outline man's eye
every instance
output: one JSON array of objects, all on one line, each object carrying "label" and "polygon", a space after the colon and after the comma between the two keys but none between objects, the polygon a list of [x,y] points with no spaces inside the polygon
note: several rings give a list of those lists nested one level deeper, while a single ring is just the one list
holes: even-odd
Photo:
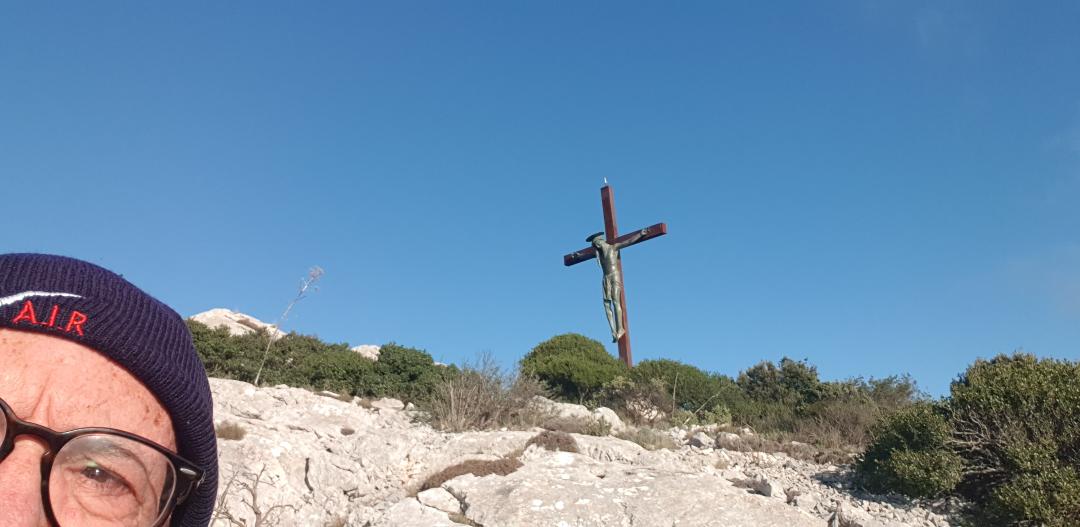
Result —
[{"label": "man's eye", "polygon": [[81,471],[81,475],[85,478],[92,481],[96,485],[100,486],[104,490],[114,491],[126,489],[125,482],[118,477],[94,462],[88,462]]}]

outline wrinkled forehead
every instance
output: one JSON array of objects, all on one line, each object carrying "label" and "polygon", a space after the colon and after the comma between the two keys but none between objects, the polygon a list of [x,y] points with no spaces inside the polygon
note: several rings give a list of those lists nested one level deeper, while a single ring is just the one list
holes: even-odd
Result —
[{"label": "wrinkled forehead", "polygon": [[165,409],[145,385],[117,363],[90,348],[75,342],[42,334],[0,328],[0,396],[20,418],[60,431],[86,427],[101,427],[114,428],[130,432],[175,449],[175,441],[172,423]]}]

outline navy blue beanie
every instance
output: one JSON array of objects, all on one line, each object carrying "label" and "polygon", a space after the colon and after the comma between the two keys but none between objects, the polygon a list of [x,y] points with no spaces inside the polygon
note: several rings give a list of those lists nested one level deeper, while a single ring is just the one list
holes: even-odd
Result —
[{"label": "navy blue beanie", "polygon": [[74,341],[94,349],[118,363],[140,380],[158,399],[170,415],[175,431],[179,454],[205,470],[205,481],[173,514],[173,527],[206,527],[210,521],[217,489],[217,455],[211,395],[204,367],[196,353],[187,326],[177,313],[114,273],[93,264],[66,257],[36,254],[0,254],[0,327],[42,333]]}]

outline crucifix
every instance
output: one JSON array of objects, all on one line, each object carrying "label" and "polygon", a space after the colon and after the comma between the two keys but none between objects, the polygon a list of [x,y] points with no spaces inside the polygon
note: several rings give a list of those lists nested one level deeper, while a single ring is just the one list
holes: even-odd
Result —
[{"label": "crucifix", "polygon": [[604,300],[605,308],[614,341],[618,341],[619,357],[628,367],[632,367],[632,360],[627,319],[626,302],[620,254],[620,249],[666,234],[668,229],[665,223],[659,223],[626,235],[619,236],[615,215],[613,191],[606,183],[601,189],[601,197],[604,219],[605,232],[593,234],[586,241],[591,242],[592,246],[563,256],[565,266],[571,266],[597,257],[604,274]]}]

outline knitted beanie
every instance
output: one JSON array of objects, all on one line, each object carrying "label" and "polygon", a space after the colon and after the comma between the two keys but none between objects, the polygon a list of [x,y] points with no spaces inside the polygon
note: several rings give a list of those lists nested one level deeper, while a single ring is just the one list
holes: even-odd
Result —
[{"label": "knitted beanie", "polygon": [[217,455],[210,389],[204,367],[195,351],[190,333],[181,317],[171,309],[114,273],[93,264],[66,257],[37,254],[2,254],[0,258],[0,327],[36,332],[66,339],[88,346],[118,363],[142,382],[157,398],[170,415],[175,432],[179,454],[206,471],[204,481],[173,513],[172,527],[205,527],[209,524],[217,489]]}]

